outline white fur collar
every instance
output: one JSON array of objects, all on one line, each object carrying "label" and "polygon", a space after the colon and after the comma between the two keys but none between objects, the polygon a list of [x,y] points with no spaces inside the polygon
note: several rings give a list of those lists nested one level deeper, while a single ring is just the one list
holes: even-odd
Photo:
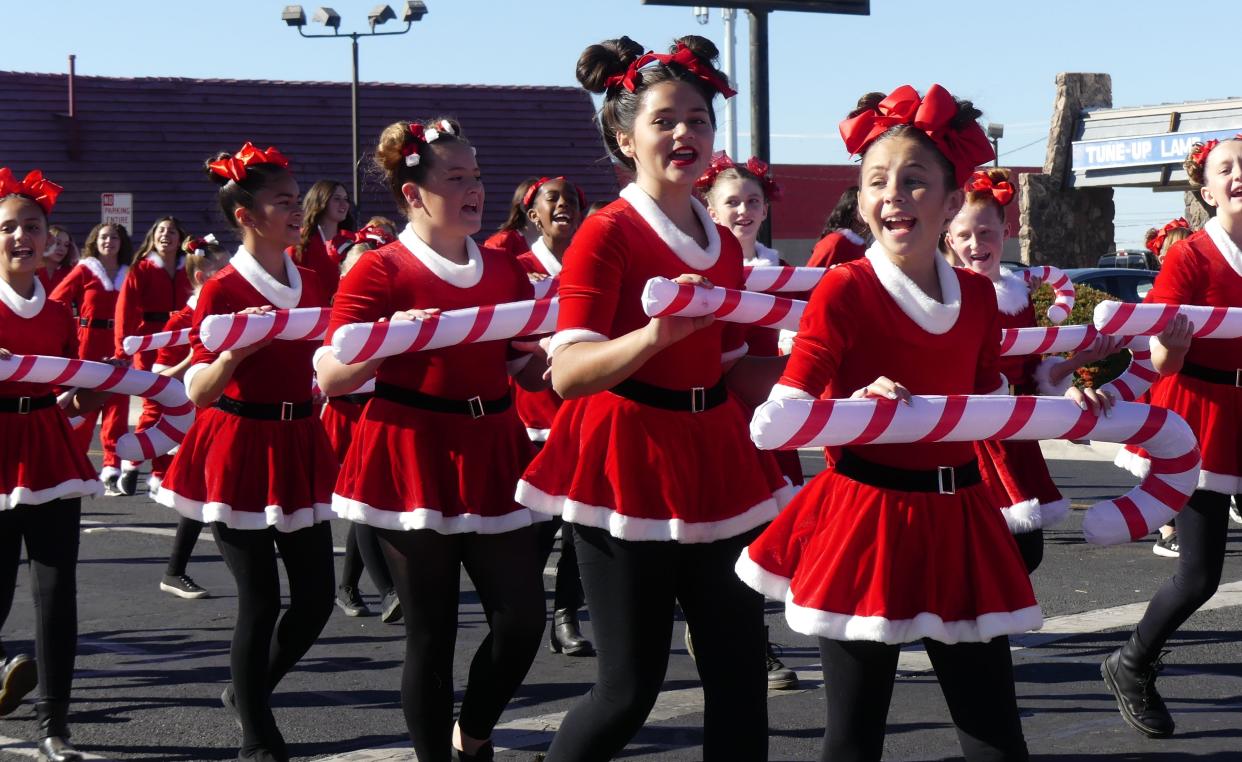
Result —
[{"label": "white fur collar", "polygon": [[[165,263],[161,255],[159,254],[153,249],[145,255],[144,259],[151,261],[161,269],[165,268]],[[176,264],[176,269],[182,269],[184,265],[184,258],[179,257]]]},{"label": "white fur collar", "polygon": [[199,293],[200,292],[196,291],[187,298],[186,306],[193,310],[196,308]]},{"label": "white fur collar", "polygon": [[96,258],[92,257],[85,257],[80,260],[80,263],[93,273],[102,285],[106,291],[114,291],[119,290],[127,274],[129,267],[125,265],[121,265],[118,269],[116,275],[111,280],[107,275],[106,270],[102,263]]},{"label": "white fur collar", "polygon": [[434,274],[451,285],[460,288],[469,288],[478,284],[482,279],[484,267],[477,244],[469,236],[465,240],[468,260],[466,264],[458,264],[450,261],[439,254],[420,238],[414,231],[410,224],[400,232],[399,240],[411,253],[416,258]]},{"label": "white fur collar", "polygon": [[31,298],[27,299],[19,295],[9,284],[6,280],[0,278],[0,303],[2,303],[20,317],[27,319],[35,317],[41,312],[46,300],[46,292],[40,280],[36,277],[33,283],[33,293]]},{"label": "white fur collar", "polygon": [[1214,217],[1205,224],[1204,229],[1213,243],[1220,252],[1226,261],[1238,275],[1242,276],[1242,252],[1223,229],[1218,218]]},{"label": "white fur collar", "polygon": [[943,303],[936,301],[925,293],[890,260],[886,252],[879,243],[873,243],[865,253],[881,283],[904,313],[924,330],[935,335],[947,333],[955,324],[961,310],[961,289],[956,272],[938,252],[932,253],[943,298]]},{"label": "white fur collar", "polygon": [[755,257],[748,259],[744,258],[743,262],[744,266],[780,266],[780,257],[779,252],[756,241],[755,248]]},{"label": "white fur collar", "polygon": [[531,252],[545,269],[549,276],[558,276],[562,268],[562,263],[558,261],[547,245],[544,242],[541,235],[531,246]]},{"label": "white fur collar", "polygon": [[1017,315],[1027,308],[1030,302],[1030,290],[1023,278],[1002,267],[1000,273],[1000,278],[992,283],[995,287],[999,311],[1006,315]]},{"label": "white fur collar", "polygon": [[302,293],[302,285],[300,273],[288,254],[283,254],[286,273],[290,286],[285,286],[263,268],[243,245],[237,251],[230,262],[238,273],[277,309],[292,309],[297,307]]},{"label": "white fur collar", "polygon": [[840,228],[836,231],[841,233],[847,240],[856,245],[863,245],[865,242],[864,238],[851,229],[847,228]]},{"label": "white fur collar", "polygon": [[706,233],[708,244],[706,249],[700,247],[694,239],[683,232],[668,218],[649,195],[633,182],[620,191],[620,197],[628,202],[666,245],[689,267],[700,271],[710,269],[718,260],[721,248],[720,237],[715,223],[701,203],[695,197],[690,199],[692,207]]}]

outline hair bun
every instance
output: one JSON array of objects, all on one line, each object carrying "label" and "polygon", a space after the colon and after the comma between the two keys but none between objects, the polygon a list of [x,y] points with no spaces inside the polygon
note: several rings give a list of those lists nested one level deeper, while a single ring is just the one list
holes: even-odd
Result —
[{"label": "hair bun", "polygon": [[1156,228],[1152,227],[1146,231],[1144,239],[1145,243],[1150,243],[1159,235],[1160,231]]},{"label": "hair bun", "polygon": [[971,100],[957,99],[958,109],[957,113],[950,123],[951,128],[959,130],[963,129],[976,122],[984,113],[975,106]]},{"label": "hair bun", "polygon": [[221,187],[230,182],[230,178],[216,173],[211,167],[212,163],[229,159],[234,155],[224,150],[213,155],[204,161],[204,169],[208,177],[216,186]]},{"label": "hair bun", "polygon": [[1013,180],[1012,173],[1008,168],[998,167],[992,167],[984,170],[990,181],[994,184],[1005,182],[1012,184]]},{"label": "hair bun", "polygon": [[852,118],[864,112],[876,109],[881,102],[887,97],[885,93],[877,92],[873,91],[865,94],[859,98],[854,109],[848,114],[847,118]]},{"label": "hair bun", "polygon": [[645,52],[643,47],[626,35],[588,46],[580,56],[576,66],[576,78],[585,90],[595,93],[603,93],[607,88],[607,80],[614,75],[624,73],[631,63]]},{"label": "hair bun", "polygon": [[670,53],[676,52],[677,46],[681,45],[689,49],[699,58],[705,62],[713,65],[720,54],[716,46],[710,39],[697,35],[687,35],[675,40],[670,49]]}]

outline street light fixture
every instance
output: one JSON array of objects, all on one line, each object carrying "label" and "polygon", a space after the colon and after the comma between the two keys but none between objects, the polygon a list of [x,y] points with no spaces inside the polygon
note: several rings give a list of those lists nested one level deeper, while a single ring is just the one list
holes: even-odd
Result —
[{"label": "street light fixture", "polygon": [[397,18],[392,8],[386,4],[377,5],[368,14],[369,32],[353,32],[346,35],[339,35],[341,16],[331,7],[318,7],[312,18],[313,22],[322,24],[332,30],[332,34],[309,34],[305,32],[306,18],[301,5],[285,5],[280,18],[289,26],[297,28],[299,34],[306,38],[334,38],[339,36],[348,37],[351,41],[352,66],[351,101],[353,202],[356,212],[360,199],[358,113],[358,41],[360,37],[401,35],[409,32],[413,23],[422,19],[429,12],[423,0],[407,0],[402,17],[406,28],[397,31],[377,32],[375,26]]},{"label": "street light fixture", "polygon": [[705,25],[709,23],[710,17],[710,12],[708,7],[704,6],[693,6],[693,14],[700,25]]},{"label": "street light fixture", "polygon": [[994,166],[999,167],[999,139],[1003,137],[1004,133],[1004,125],[999,123],[988,123],[986,130],[987,137],[992,141],[995,155],[994,162]]}]

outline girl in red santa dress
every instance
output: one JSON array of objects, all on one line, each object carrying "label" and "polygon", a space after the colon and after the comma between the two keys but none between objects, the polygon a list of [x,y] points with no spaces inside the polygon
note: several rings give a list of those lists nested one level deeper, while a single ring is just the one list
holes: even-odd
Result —
[{"label": "girl in red santa dress", "polygon": [[[230,256],[226,250],[215,242],[214,235],[203,238],[188,235],[181,247],[184,253],[181,258],[182,269],[193,290],[183,307],[169,317],[160,331],[173,331],[191,328],[199,294],[203,285],[216,273],[228,264]],[[195,582],[186,572],[188,561],[204,525],[201,521],[182,515],[179,520],[167,566],[160,584],[160,590],[182,598],[193,599],[208,597],[209,593]],[[186,344],[178,346],[166,346],[157,350],[151,369],[157,373],[181,379],[191,362],[191,347]],[[156,457],[152,461],[152,473],[148,480],[149,495],[154,499],[174,456],[170,454]]]},{"label": "girl in red santa dress", "polygon": [[[975,172],[965,184],[965,203],[948,227],[946,242],[957,264],[987,277],[994,287],[1002,329],[1036,328],[1037,324],[1030,288],[1022,278],[1000,265],[1006,232],[1005,207],[1013,201],[1015,192],[1008,169],[995,168]],[[984,478],[992,483],[998,493],[1008,497],[1002,511],[1020,549],[1028,571],[1033,573],[1043,559],[1043,527],[1055,525],[1069,512],[1069,501],[1061,495],[1051,477],[1037,441],[985,441],[977,447]],[[1042,360],[1036,355],[1001,357],[997,366],[1015,394],[1062,396],[1072,383],[1074,371],[1118,351],[1119,340],[1100,335],[1091,346],[1068,359],[1053,355]]]},{"label": "girl in red santa dress", "polygon": [[[356,428],[336,486],[332,507],[338,516],[375,527],[400,601],[407,633],[401,699],[411,739],[420,761],[491,760],[491,731],[535,658],[545,618],[535,516],[513,500],[513,488],[530,455],[530,443],[514,410],[508,384],[510,373],[534,389],[543,386],[543,360],[513,350],[507,341],[463,344],[342,366],[325,346],[316,356],[321,389],[330,396],[350,392],[374,376],[376,389]],[[334,301],[326,342],[343,325],[362,322],[422,320],[437,312],[531,299],[532,285],[512,255],[476,245],[470,237],[480,229],[484,191],[474,150],[453,119],[438,118],[425,122],[395,122],[382,132],[374,157],[400,210],[409,220],[397,242],[364,254],[343,281]],[[453,661],[458,615],[460,573],[464,566],[478,591],[490,629],[473,658],[457,724],[453,725]]]},{"label": "girl in red santa dress", "polygon": [[859,215],[858,202],[859,187],[851,185],[841,196],[826,221],[819,240],[813,248],[807,266],[828,268],[861,258],[864,254],[869,242],[870,234]]},{"label": "girl in red santa dress", "polygon": [[[183,266],[181,248],[186,238],[185,230],[174,216],[164,216],[153,224],[136,253],[134,263],[124,281],[118,294],[114,329],[116,357],[126,357],[121,344],[126,336],[151,334],[161,331],[173,313],[185,306],[192,287]],[[124,495],[136,495],[139,464],[123,460],[117,489]],[[153,401],[143,400],[141,416],[137,425],[138,430],[149,428],[159,417],[158,407]],[[146,351],[132,358],[134,367],[143,370],[150,370],[155,360],[155,351]]]},{"label": "girl in red santa dress", "polygon": [[703,756],[707,760],[767,760],[767,725],[763,601],[729,572],[736,555],[778,511],[778,495],[787,489],[773,459],[757,452],[748,439],[744,409],[729,394],[737,388],[744,400],[762,395],[779,374],[782,359],[747,357],[743,330],[702,318],[647,318],[640,302],[645,283],[654,276],[739,289],[743,284],[741,245],[694,197],[694,184],[710,163],[715,127],[713,97],[734,94],[713,62],[717,51],[709,40],[691,35],[678,41],[669,54],[647,53],[627,36],[587,47],[577,63],[577,77],[586,90],[604,95],[599,127],[612,157],[634,172],[637,180],[622,191],[620,199],[586,219],[567,252],[561,277],[558,330],[551,343],[553,386],[565,399],[545,446],[526,473],[517,493],[525,504],[573,523],[580,569],[598,645],[598,683],[568,712],[546,757],[554,762],[613,759],[643,725],[658,695],[667,667],[675,604],[680,603],[693,639],[706,701]]},{"label": "girl in red santa dress", "polygon": [[[36,663],[21,653],[9,658],[0,642],[0,717],[11,713],[37,684],[42,692],[36,706],[39,733],[38,758],[49,762],[70,762],[84,758],[70,745],[67,719],[77,639],[76,583],[81,497],[100,494],[100,485],[84,450],[74,438],[49,384],[0,381],[0,629],[13,603],[23,542],[29,563],[36,616]],[[36,170],[19,182],[8,168],[0,168],[0,359],[10,362],[12,354],[77,357],[78,332],[72,313],[65,305],[48,299],[39,275],[48,235],[48,216],[61,189]],[[103,401],[103,395],[83,393],[74,396],[73,408]]]},{"label": "girl in red santa dress", "polygon": [[540,179],[537,177],[530,177],[523,180],[515,187],[506,219],[499,229],[484,241],[484,246],[505,251],[515,257],[530,250],[531,246],[540,237],[540,233],[528,217],[528,206],[524,203],[530,187]]},{"label": "girl in red santa dress", "polygon": [[[999,499],[982,479],[972,442],[851,446],[834,453],[833,466],[815,477],[738,561],[737,573],[753,587],[786,602],[786,616],[793,630],[820,637],[828,713],[821,760],[879,760],[901,643],[921,640],[932,660],[967,760],[1028,759],[1017,708],[1007,635],[1038,628],[1043,620],[1021,557],[995,502]],[[865,96],[840,128],[848,150],[861,156],[859,208],[875,239],[864,258],[832,269],[816,288],[803,317],[786,373],[773,390],[773,398],[873,398],[908,405],[912,394],[986,394],[1003,391],[997,365],[1000,323],[993,287],[985,277],[949,266],[937,250],[939,237],[963,203],[962,185],[976,166],[994,155],[976,120],[980,111],[934,84],[923,98],[907,84],[886,97]],[[1067,395],[1098,411],[1110,404],[1101,395],[1071,389]]]},{"label": "girl in red santa dress", "polygon": [[[126,279],[133,253],[131,239],[123,225],[103,222],[91,230],[80,262],[51,293],[50,298],[66,305],[77,312],[79,359],[104,361],[115,357],[114,334],[116,308],[119,292]],[[128,430],[129,396],[116,394],[109,396],[103,406],[100,436],[103,452],[103,468],[100,475],[107,496],[119,496],[120,461],[115,452],[116,441]],[[84,451],[89,448],[100,413],[87,414],[74,431],[80,446]]]},{"label": "girl in red santa dress", "polygon": [[54,225],[49,228],[48,247],[44,257],[45,267],[39,271],[39,276],[45,289],[49,294],[70,273],[79,260],[79,253],[70,233],[66,228]]},{"label": "girl in red santa dress", "polygon": [[344,185],[332,180],[319,180],[312,185],[303,202],[303,224],[297,247],[289,252],[297,264],[316,273],[325,298],[330,301],[337,288],[341,275],[340,266],[345,254],[354,244],[353,228],[355,224],[350,197]]},{"label": "girl in red santa dress", "polygon": [[[226,221],[241,233],[242,244],[228,265],[202,286],[191,332],[191,363],[184,376],[189,399],[202,408],[171,464],[154,499],[189,518],[208,524],[238,587],[238,609],[230,655],[232,682],[221,700],[237,714],[243,733],[240,760],[288,760],[288,753],[270,708],[270,693],[317,639],[332,610],[334,581],[329,500],[337,466],[321,424],[312,414],[312,341],[280,341],[215,352],[207,350],[198,335],[205,317],[326,305],[313,272],[296,266],[284,249],[296,243],[302,216],[298,186],[285,158],[275,149],[260,150],[247,142],[237,154],[222,153],[207,162],[207,175],[218,187],[218,200]],[[290,581],[290,605],[282,614],[276,558],[277,549]]]},{"label": "girl in red santa dress", "polygon": [[[1192,326],[1180,316],[1161,335],[1151,340],[1152,362],[1161,375],[1150,391],[1152,404],[1172,410],[1185,419],[1198,438],[1202,461],[1198,487],[1177,517],[1178,564],[1176,573],[1158,590],[1127,643],[1108,657],[1101,668],[1104,681],[1115,696],[1124,721],[1149,738],[1171,736],[1176,725],[1156,687],[1163,647],[1182,624],[1216,592],[1222,574],[1231,498],[1242,490],[1242,339],[1191,340]],[[1151,290],[1144,299],[1151,303],[1242,308],[1242,134],[1230,139],[1196,144],[1185,163],[1186,174],[1215,215],[1198,232],[1171,246]],[[1147,472],[1146,452],[1131,453],[1128,465],[1137,473]]]}]

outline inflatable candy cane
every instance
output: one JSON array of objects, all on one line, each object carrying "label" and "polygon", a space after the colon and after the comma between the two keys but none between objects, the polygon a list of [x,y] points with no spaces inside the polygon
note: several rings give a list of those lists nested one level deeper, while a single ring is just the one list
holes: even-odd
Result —
[{"label": "inflatable candy cane", "polygon": [[756,266],[752,267],[744,267],[745,281],[745,289],[749,291],[773,293],[784,292],[807,292],[813,290],[828,271],[824,268],[781,266]]},{"label": "inflatable candy cane", "polygon": [[534,295],[537,300],[542,299],[549,298],[556,295],[559,289],[559,278],[555,277],[550,277],[537,281],[533,281],[532,284],[534,291]]},{"label": "inflatable candy cane", "polygon": [[261,313],[211,315],[203,319],[200,329],[200,338],[204,346],[211,352],[242,348],[269,339],[294,341],[322,339],[326,331],[330,315],[330,309],[316,307],[274,311]]},{"label": "inflatable candy cane", "polygon": [[796,331],[807,302],[768,294],[721,287],[705,288],[689,284],[680,284],[666,278],[658,277],[649,280],[643,289],[642,300],[645,313],[651,317],[712,315],[721,320]]},{"label": "inflatable candy cane", "polygon": [[1075,292],[1074,285],[1068,275],[1058,268],[1050,266],[1037,266],[1022,270],[1021,275],[1028,286],[1034,283],[1046,283],[1054,290],[1054,301],[1049,307],[1046,313],[1049,320],[1053,323],[1058,325],[1066,320],[1070,314],[1075,304]]},{"label": "inflatable candy cane", "polygon": [[[1001,356],[1036,355],[1082,351],[1090,346],[1101,333],[1093,326],[1083,325],[1007,329],[1002,331]],[[1134,401],[1149,388],[1158,376],[1150,360],[1151,354],[1146,337],[1133,337],[1122,347],[1131,351],[1132,361],[1122,375],[1100,388],[1113,391],[1122,401]]]},{"label": "inflatable candy cane", "polygon": [[150,398],[161,407],[161,416],[153,426],[143,431],[125,434],[117,441],[117,454],[122,458],[135,461],[148,460],[166,453],[181,442],[194,418],[195,407],[188,399],[182,383],[178,380],[144,371],[119,367],[104,363],[40,355],[14,355],[7,359],[0,359],[0,380],[40,383]]},{"label": "inflatable candy cane", "polygon": [[410,352],[436,349],[449,346],[514,338],[552,332],[555,328],[559,301],[553,298],[508,303],[440,312],[422,320],[349,324],[339,328],[333,336],[332,349],[337,360],[346,365]]},{"label": "inflatable candy cane", "polygon": [[1197,485],[1200,460],[1195,436],[1183,419],[1166,409],[1134,403],[1116,403],[1109,416],[1097,416],[1080,408],[1073,400],[1053,397],[957,396],[914,396],[910,405],[888,400],[768,400],[757,409],[751,423],[751,438],[760,449],[790,449],[806,446],[825,446],[991,440],[1089,439],[1142,445],[1152,456],[1153,467],[1147,477],[1126,495],[1091,506],[1082,527],[1088,542],[1109,546],[1142,538],[1177,514]]},{"label": "inflatable candy cane", "polygon": [[1221,339],[1242,337],[1242,308],[1156,304],[1140,304],[1105,301],[1097,305],[1093,314],[1094,325],[1102,333],[1110,335],[1135,336],[1147,336],[1159,334],[1178,314],[1185,315],[1194,326],[1193,337],[1207,339]]},{"label": "inflatable candy cane", "polygon": [[127,336],[123,338],[122,347],[126,354],[132,356],[150,350],[156,350],[167,347],[188,345],[190,328],[177,329],[179,330],[159,332],[145,335]]}]

